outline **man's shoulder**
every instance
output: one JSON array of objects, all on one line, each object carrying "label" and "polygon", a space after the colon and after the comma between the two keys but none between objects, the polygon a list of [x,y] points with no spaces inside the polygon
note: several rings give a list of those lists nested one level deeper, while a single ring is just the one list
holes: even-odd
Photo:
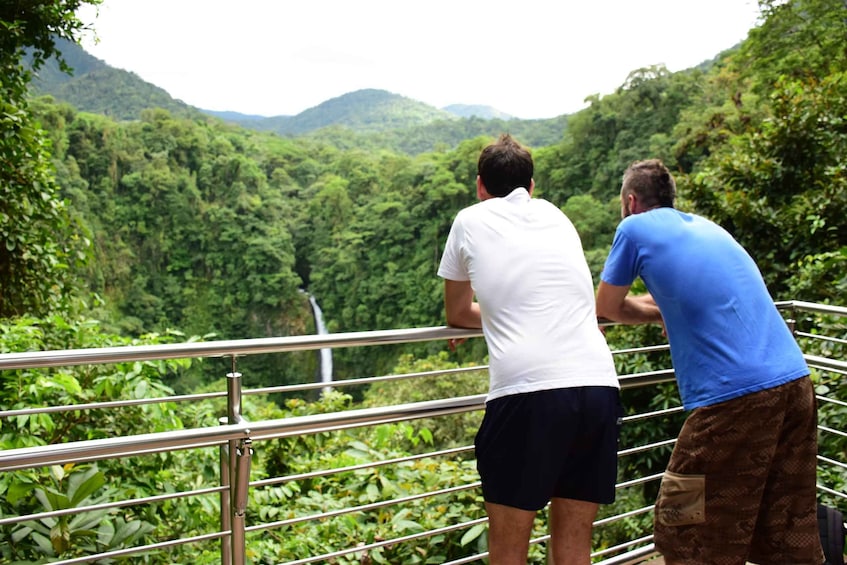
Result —
[{"label": "man's shoulder", "polygon": [[636,229],[646,225],[670,222],[675,221],[680,218],[685,218],[701,220],[702,218],[692,214],[686,213],[671,207],[659,207],[647,211],[634,214],[622,219],[618,226],[619,229]]},{"label": "man's shoulder", "polygon": [[537,207],[550,208],[561,211],[559,207],[552,202],[543,198],[533,198],[529,201]]},{"label": "man's shoulder", "polygon": [[459,210],[455,217],[455,221],[461,221],[472,217],[476,217],[484,213],[484,208],[480,205],[484,202],[478,202],[468,206]]}]

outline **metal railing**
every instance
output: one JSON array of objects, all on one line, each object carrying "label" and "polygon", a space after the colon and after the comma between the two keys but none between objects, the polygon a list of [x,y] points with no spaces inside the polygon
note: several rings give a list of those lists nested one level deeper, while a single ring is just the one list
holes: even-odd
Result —
[{"label": "metal railing", "polygon": [[[477,491],[476,481],[305,515],[248,524],[247,513],[250,491],[359,471],[408,464],[425,459],[441,459],[466,456],[473,450],[469,445],[275,477],[250,480],[252,458],[256,442],[306,436],[473,412],[483,410],[485,394],[251,422],[245,419],[242,404],[243,396],[324,388],[324,382],[244,390],[236,359],[246,355],[443,340],[460,337],[479,337],[482,332],[440,327],[309,336],[5,354],[0,355],[0,370],[8,370],[201,357],[226,357],[231,361],[225,392],[61,406],[35,407],[0,411],[0,421],[39,414],[183,402],[190,403],[217,398],[226,399],[227,413],[216,426],[204,427],[12,449],[0,452],[0,471],[28,470],[58,465],[138,457],[189,450],[218,449],[219,485],[29,514],[0,517],[6,538],[11,527],[68,516],[213,496],[219,497],[220,528],[216,531],[51,561],[64,564],[89,562],[128,556],[152,555],[169,548],[219,542],[220,563],[242,565],[248,561],[248,536],[273,531],[288,530],[300,524],[415,504],[420,501]],[[437,528],[351,546],[286,562],[290,565],[336,560],[407,543],[416,543],[486,524],[485,516]],[[847,317],[847,309],[795,301],[776,304],[788,313],[797,338],[813,344],[823,340],[836,347],[846,342],[842,336],[827,336],[796,327],[798,314]],[[595,551],[592,557],[607,565],[627,562],[654,552],[649,530],[641,535]],[[486,371],[485,365],[455,369],[335,381],[332,388]],[[620,375],[623,392],[673,381],[673,371],[669,368]],[[649,504],[636,508],[618,509],[596,521],[596,528],[649,516],[654,508]],[[815,371],[831,375],[847,375],[847,364],[836,358],[807,352],[808,363]],[[668,451],[675,441],[674,436],[623,448],[619,453],[622,460],[640,454]],[[650,419],[678,418],[683,409],[677,405],[626,416],[624,426]],[[619,492],[659,482],[661,469],[640,476],[628,477],[617,485]],[[614,351],[615,356],[666,354],[667,344]],[[821,464],[840,474],[847,466],[831,455],[821,455]],[[481,551],[449,562],[468,563],[483,560],[487,554]],[[819,400],[839,408],[847,406],[843,401],[820,394]],[[821,433],[846,438],[845,432],[822,424]],[[837,489],[819,485],[824,495],[847,498]],[[548,537],[542,534],[531,541],[534,546],[544,544]]]}]

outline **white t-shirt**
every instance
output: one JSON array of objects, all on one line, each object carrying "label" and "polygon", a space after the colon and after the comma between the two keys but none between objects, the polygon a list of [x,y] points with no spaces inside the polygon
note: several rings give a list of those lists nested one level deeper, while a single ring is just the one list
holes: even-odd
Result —
[{"label": "white t-shirt", "polygon": [[531,197],[525,188],[517,188],[505,197],[489,199],[459,211],[452,225],[438,271],[439,277],[456,281],[470,281],[480,306],[483,330],[488,348],[490,384],[487,400],[509,395],[549,389],[583,386],[619,386],[611,354],[597,323],[593,283],[578,234],[569,219],[549,201]]}]

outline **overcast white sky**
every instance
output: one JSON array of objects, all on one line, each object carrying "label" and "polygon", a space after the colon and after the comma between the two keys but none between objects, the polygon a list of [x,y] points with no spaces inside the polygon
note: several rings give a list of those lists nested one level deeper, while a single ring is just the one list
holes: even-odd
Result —
[{"label": "overcast white sky", "polygon": [[757,0],[428,0],[424,2],[397,0],[104,0],[97,13],[89,8],[79,14],[83,21],[93,24],[100,41],[82,40],[87,51],[114,67],[131,71],[190,105],[204,109],[270,116],[295,114],[335,97],[364,88],[382,89],[439,107],[454,104],[484,104],[523,119],[548,118],[580,110],[589,94],[611,94],[634,69],[664,63],[672,72],[692,67],[741,41],[758,20]]}]

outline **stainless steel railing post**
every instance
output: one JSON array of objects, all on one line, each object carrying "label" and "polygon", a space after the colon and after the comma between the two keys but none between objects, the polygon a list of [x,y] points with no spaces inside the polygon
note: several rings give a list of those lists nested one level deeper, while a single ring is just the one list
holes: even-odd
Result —
[{"label": "stainless steel railing post", "polygon": [[786,322],[787,325],[792,334],[796,336],[796,308],[792,306],[789,311],[789,316]]},{"label": "stainless steel railing post", "polygon": [[[230,472],[229,443],[224,443],[219,447],[220,459],[219,463],[220,469],[220,483],[222,487],[226,487],[229,489],[220,492],[220,517],[221,531],[231,531],[231,515],[230,492],[232,488]],[[231,536],[225,536],[221,538],[221,565],[232,565],[232,551]],[[218,419],[221,425],[227,424],[227,417],[222,417]]]},{"label": "stainless steel railing post", "polygon": [[[227,506],[227,518],[230,530],[228,556],[229,560],[225,565],[243,565],[246,558],[244,523],[244,509],[239,509],[239,504],[243,502],[239,497],[241,491],[244,490],[243,501],[246,507],[246,498],[247,481],[249,481],[250,449],[248,444],[247,449],[248,455],[245,459],[243,444],[244,440],[233,439],[228,441],[226,448],[228,459],[229,498]],[[227,374],[227,424],[238,424],[244,421],[242,414],[242,402],[241,373],[235,371],[235,356],[232,360],[233,370]],[[246,458],[247,475],[245,478],[243,469],[239,469]]]},{"label": "stainless steel railing post", "polygon": [[246,438],[241,441],[237,451],[235,482],[233,491],[232,518],[232,543],[233,565],[244,565],[246,560],[245,515],[248,498],[251,459],[253,452],[250,439]]}]

